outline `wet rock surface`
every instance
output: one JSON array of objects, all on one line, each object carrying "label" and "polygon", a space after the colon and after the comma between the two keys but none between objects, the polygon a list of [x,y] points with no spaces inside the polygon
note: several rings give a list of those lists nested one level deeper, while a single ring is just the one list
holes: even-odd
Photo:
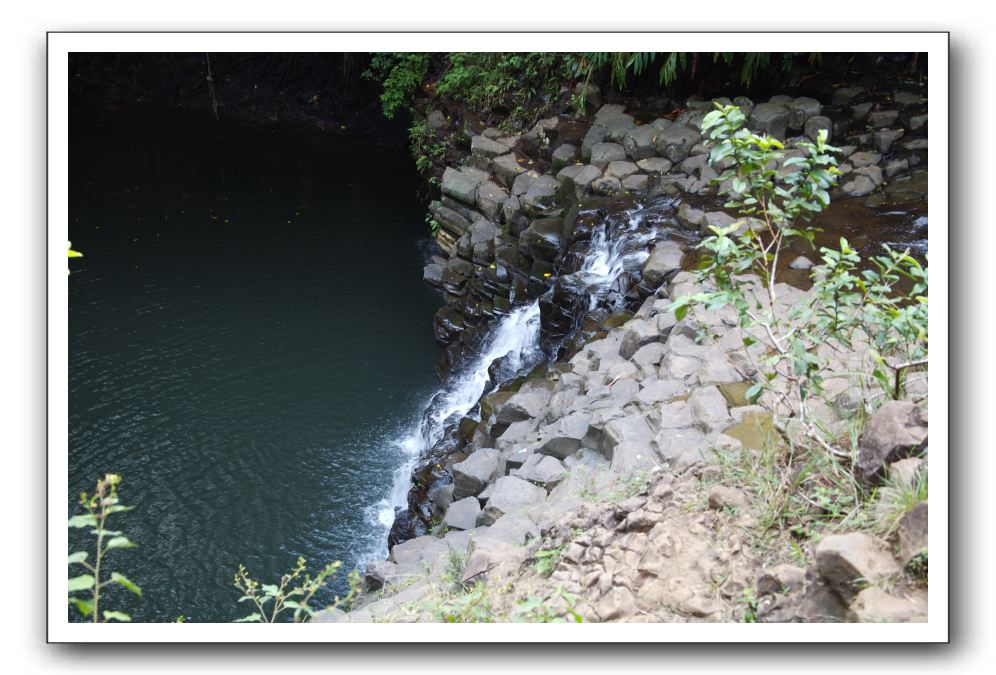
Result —
[{"label": "wet rock surface", "polygon": [[[710,102],[696,101],[676,119],[636,117],[622,104],[602,105],[592,119],[570,124],[566,116],[544,120],[515,139],[496,134],[473,136],[467,164],[443,172],[442,199],[430,208],[439,226],[437,241],[449,257],[426,265],[425,280],[443,290],[444,305],[434,321],[437,339],[448,347],[440,373],[459,373],[495,325],[534,301],[538,308],[540,354],[512,368],[503,356],[487,367],[489,383],[463,438],[449,433],[416,468],[408,511],[400,513],[392,561],[438,568],[453,551],[467,558],[467,580],[514,579],[521,593],[547,593],[555,581],[575,596],[585,620],[723,621],[743,619],[742,591],[757,592],[757,620],[781,621],[871,620],[872,615],[919,621],[924,615],[904,597],[866,593],[850,578],[858,572],[886,577],[902,567],[876,540],[864,548],[826,545],[808,568],[768,565],[737,533],[756,522],[756,504],[738,487],[713,484],[717,452],[744,452],[746,402],[731,403],[729,390],[754,375],[734,349],[740,344],[734,320],[709,312],[680,321],[667,310],[668,298],[696,291],[696,280],[681,269],[696,262],[687,252],[698,236],[737,220],[718,208],[714,177],[698,125]],[[784,138],[788,149],[826,129],[843,148],[841,186],[833,199],[861,199],[882,208],[925,200],[926,103],[914,95],[898,97],[893,107],[872,101],[876,94],[855,87],[839,89],[824,100],[779,95],[764,103],[738,99],[752,129]],[[915,405],[900,421],[874,423],[862,439],[861,470],[868,480],[879,480],[886,465],[925,448],[925,414],[921,441]],[[340,620],[387,618],[434,591],[431,577],[379,573],[372,584],[411,586]],[[914,558],[926,534],[919,511],[906,516],[904,558]],[[535,554],[546,549],[562,551],[550,579],[534,573]],[[442,523],[444,545],[410,544],[424,540],[432,522]],[[800,251],[784,262],[803,275],[813,264]],[[854,129],[855,119],[875,133]],[[556,134],[570,126],[570,139]]]}]

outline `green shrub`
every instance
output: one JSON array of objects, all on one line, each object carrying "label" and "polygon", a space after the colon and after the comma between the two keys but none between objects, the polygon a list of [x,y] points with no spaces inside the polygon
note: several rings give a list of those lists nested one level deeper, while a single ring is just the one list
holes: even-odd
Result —
[{"label": "green shrub", "polygon": [[382,82],[382,93],[380,98],[384,115],[392,119],[398,111],[410,110],[414,97],[426,75],[429,65],[429,54],[402,52],[398,53],[373,53],[370,68],[363,73],[366,78]]},{"label": "green shrub", "polygon": [[[306,562],[303,557],[299,557],[293,570],[281,577],[279,584],[263,584],[250,577],[244,566],[240,565],[234,579],[234,586],[243,593],[238,602],[251,602],[257,611],[235,621],[242,622],[275,623],[280,615],[289,610],[293,610],[292,619],[296,623],[309,621],[316,612],[310,605],[316,593],[326,585],[343,564],[339,561],[327,564],[313,578],[306,570]],[[349,592],[345,598],[336,597],[334,601],[328,608],[349,607],[359,594],[361,581],[359,573],[355,570],[348,576],[350,588]]]},{"label": "green shrub", "polygon": [[[784,159],[783,144],[772,137],[757,135],[742,127],[746,118],[737,106],[725,106],[707,114],[701,126],[709,139],[711,164],[729,165],[715,181],[726,185],[727,207],[737,209],[744,218],[724,227],[717,227],[698,245],[705,253],[697,278],[714,283],[716,290],[678,297],[670,306],[680,321],[694,304],[709,310],[733,307],[744,333],[744,353],[760,376],[746,394],[754,402],[765,391],[797,421],[807,436],[829,451],[840,453],[830,446],[811,409],[813,399],[824,394],[824,380],[833,377],[855,377],[877,380],[887,392],[898,391],[899,374],[906,368],[927,363],[927,269],[906,252],[899,253],[885,246],[885,254],[871,258],[871,268],[859,271],[861,258],[842,237],[839,249],[821,248],[822,263],[812,270],[812,300],[786,308],[778,302],[777,272],[781,253],[792,241],[814,242],[816,230],[808,225],[809,218],[830,204],[830,194],[839,172],[824,130],[814,143],[799,143],[806,155]],[[865,347],[877,366],[869,372],[833,372],[825,348],[834,353]],[[765,347],[760,357],[750,348],[759,343]],[[778,166],[795,168],[783,177]],[[901,280],[909,285],[908,291],[901,288]],[[895,381],[884,371],[891,368]]]},{"label": "green shrub", "polygon": [[100,608],[102,590],[110,586],[118,585],[141,597],[142,589],[118,571],[107,572],[106,557],[110,551],[131,548],[135,546],[122,532],[109,529],[108,522],[111,515],[128,511],[133,508],[120,503],[118,488],[122,478],[115,474],[108,474],[97,482],[94,494],[81,493],[79,502],[86,512],[69,518],[68,527],[78,529],[89,528],[89,532],[95,539],[92,559],[89,551],[76,551],[69,554],[68,563],[70,567],[77,565],[85,569],[86,573],[68,578],[68,602],[76,608],[84,618],[92,618],[93,623],[112,621],[127,622],[132,620],[128,613]]}]

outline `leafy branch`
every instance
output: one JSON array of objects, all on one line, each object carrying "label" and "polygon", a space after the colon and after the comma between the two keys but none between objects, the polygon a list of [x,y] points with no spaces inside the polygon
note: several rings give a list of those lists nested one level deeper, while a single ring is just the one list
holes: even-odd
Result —
[{"label": "leafy branch", "polygon": [[[133,508],[120,503],[117,487],[122,480],[118,474],[108,474],[97,482],[94,494],[81,493],[80,502],[86,513],[70,517],[68,527],[77,529],[90,528],[90,534],[96,538],[94,556],[91,563],[89,551],[76,551],[69,554],[68,563],[70,567],[77,565],[83,567],[87,572],[68,579],[68,601],[86,618],[92,617],[93,623],[112,621],[131,621],[131,617],[123,612],[111,610],[100,610],[101,590],[112,585],[119,585],[138,596],[142,595],[141,588],[121,573],[114,571],[107,576],[105,566],[107,553],[112,550],[132,548],[136,545],[120,532],[108,528],[108,518],[114,514],[128,511]],[[79,592],[84,595],[72,595]]]},{"label": "leafy branch", "polygon": [[[812,409],[814,398],[824,395],[826,379],[856,374],[840,366],[850,353],[867,353],[877,367],[857,375],[878,381],[884,390],[898,396],[901,371],[926,364],[928,269],[908,253],[885,248],[885,254],[871,257],[871,267],[858,272],[862,259],[842,237],[839,249],[821,248],[822,264],[812,269],[812,297],[796,305],[780,297],[784,285],[776,283],[781,253],[791,241],[802,241],[812,246],[818,229],[807,224],[811,217],[827,207],[839,172],[833,155],[839,150],[828,144],[826,131],[821,131],[814,143],[798,142],[802,155],[787,157],[779,140],[744,129],[745,117],[737,106],[718,106],[701,122],[711,147],[709,161],[723,172],[715,179],[728,199],[725,206],[736,210],[744,217],[725,227],[711,227],[712,235],[699,242],[705,253],[697,280],[712,282],[715,289],[677,298],[669,305],[680,321],[695,304],[710,310],[733,307],[743,333],[744,354],[759,378],[747,391],[747,398],[755,402],[764,392],[799,422],[807,436],[832,453],[841,454],[827,442]],[[883,369],[895,371],[895,387]]]},{"label": "leafy branch", "polygon": [[[327,564],[313,578],[306,570],[306,559],[299,557],[293,570],[281,577],[279,584],[263,584],[249,576],[244,566],[240,565],[234,579],[234,586],[243,593],[237,602],[251,602],[257,611],[235,621],[240,622],[275,623],[280,615],[289,610],[293,610],[292,618],[295,623],[309,621],[316,611],[310,605],[315,595],[327,584],[342,565],[341,560]],[[355,570],[348,575],[350,591],[343,599],[337,596],[329,608],[337,608],[341,606],[349,606],[354,602],[360,591],[360,574]]]}]

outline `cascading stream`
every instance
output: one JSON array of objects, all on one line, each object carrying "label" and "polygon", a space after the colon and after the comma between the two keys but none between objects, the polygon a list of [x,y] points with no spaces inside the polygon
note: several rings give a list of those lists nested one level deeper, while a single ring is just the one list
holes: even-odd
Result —
[{"label": "cascading stream", "polygon": [[[470,412],[477,404],[491,382],[489,369],[496,360],[504,358],[501,381],[497,385],[531,369],[547,357],[540,346],[540,299],[519,307],[497,322],[485,342],[481,355],[430,399],[422,416],[396,443],[403,459],[394,473],[391,492],[369,510],[368,518],[381,535],[374,539],[379,543],[364,557],[369,561],[387,557],[387,537],[398,510],[406,508],[408,495],[412,485],[412,472],[420,458],[442,439],[448,426]],[[560,280],[575,292],[589,297],[588,311],[595,309],[623,274],[639,268],[648,256],[647,246],[659,236],[659,229],[653,221],[661,212],[651,207],[639,205],[619,215],[607,218],[594,230],[582,268]]]},{"label": "cascading stream", "polygon": [[456,420],[470,412],[484,393],[490,381],[489,368],[494,361],[508,356],[506,371],[512,375],[537,365],[544,357],[539,345],[540,321],[539,304],[535,302],[517,308],[499,321],[488,337],[481,355],[431,399],[419,421],[396,444],[402,452],[403,462],[395,471],[390,495],[378,503],[370,514],[374,523],[382,531],[377,548],[366,557],[373,560],[387,557],[387,534],[394,522],[396,510],[406,508],[408,491],[412,488],[411,474],[420,456],[434,446],[443,436],[448,421]]}]

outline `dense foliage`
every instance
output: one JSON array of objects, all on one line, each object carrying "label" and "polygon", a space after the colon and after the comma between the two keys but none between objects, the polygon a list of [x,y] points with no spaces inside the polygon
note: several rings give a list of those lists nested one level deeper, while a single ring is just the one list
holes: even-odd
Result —
[{"label": "dense foliage", "polygon": [[[760,376],[747,393],[754,401],[765,391],[797,421],[808,436],[832,451],[811,405],[824,394],[824,385],[829,378],[856,377],[864,390],[868,380],[877,380],[885,392],[899,396],[901,372],[908,367],[925,365],[927,353],[928,270],[907,251],[897,252],[888,247],[863,270],[859,254],[842,238],[838,249],[821,247],[822,264],[812,269],[813,300],[791,306],[780,303],[777,277],[781,252],[795,239],[813,243],[816,230],[807,223],[811,216],[826,207],[840,171],[824,130],[813,143],[798,143],[805,154],[786,158],[782,142],[744,129],[745,116],[737,106],[725,106],[706,115],[702,125],[711,146],[710,161],[724,172],[716,179],[729,199],[725,206],[737,209],[745,218],[724,227],[716,227],[698,246],[706,252],[698,279],[713,283],[715,290],[679,297],[671,305],[680,320],[694,304],[703,305],[708,311],[732,306],[744,332],[744,353]],[[835,356],[857,351],[869,354],[877,366],[869,372],[840,372]]]}]

